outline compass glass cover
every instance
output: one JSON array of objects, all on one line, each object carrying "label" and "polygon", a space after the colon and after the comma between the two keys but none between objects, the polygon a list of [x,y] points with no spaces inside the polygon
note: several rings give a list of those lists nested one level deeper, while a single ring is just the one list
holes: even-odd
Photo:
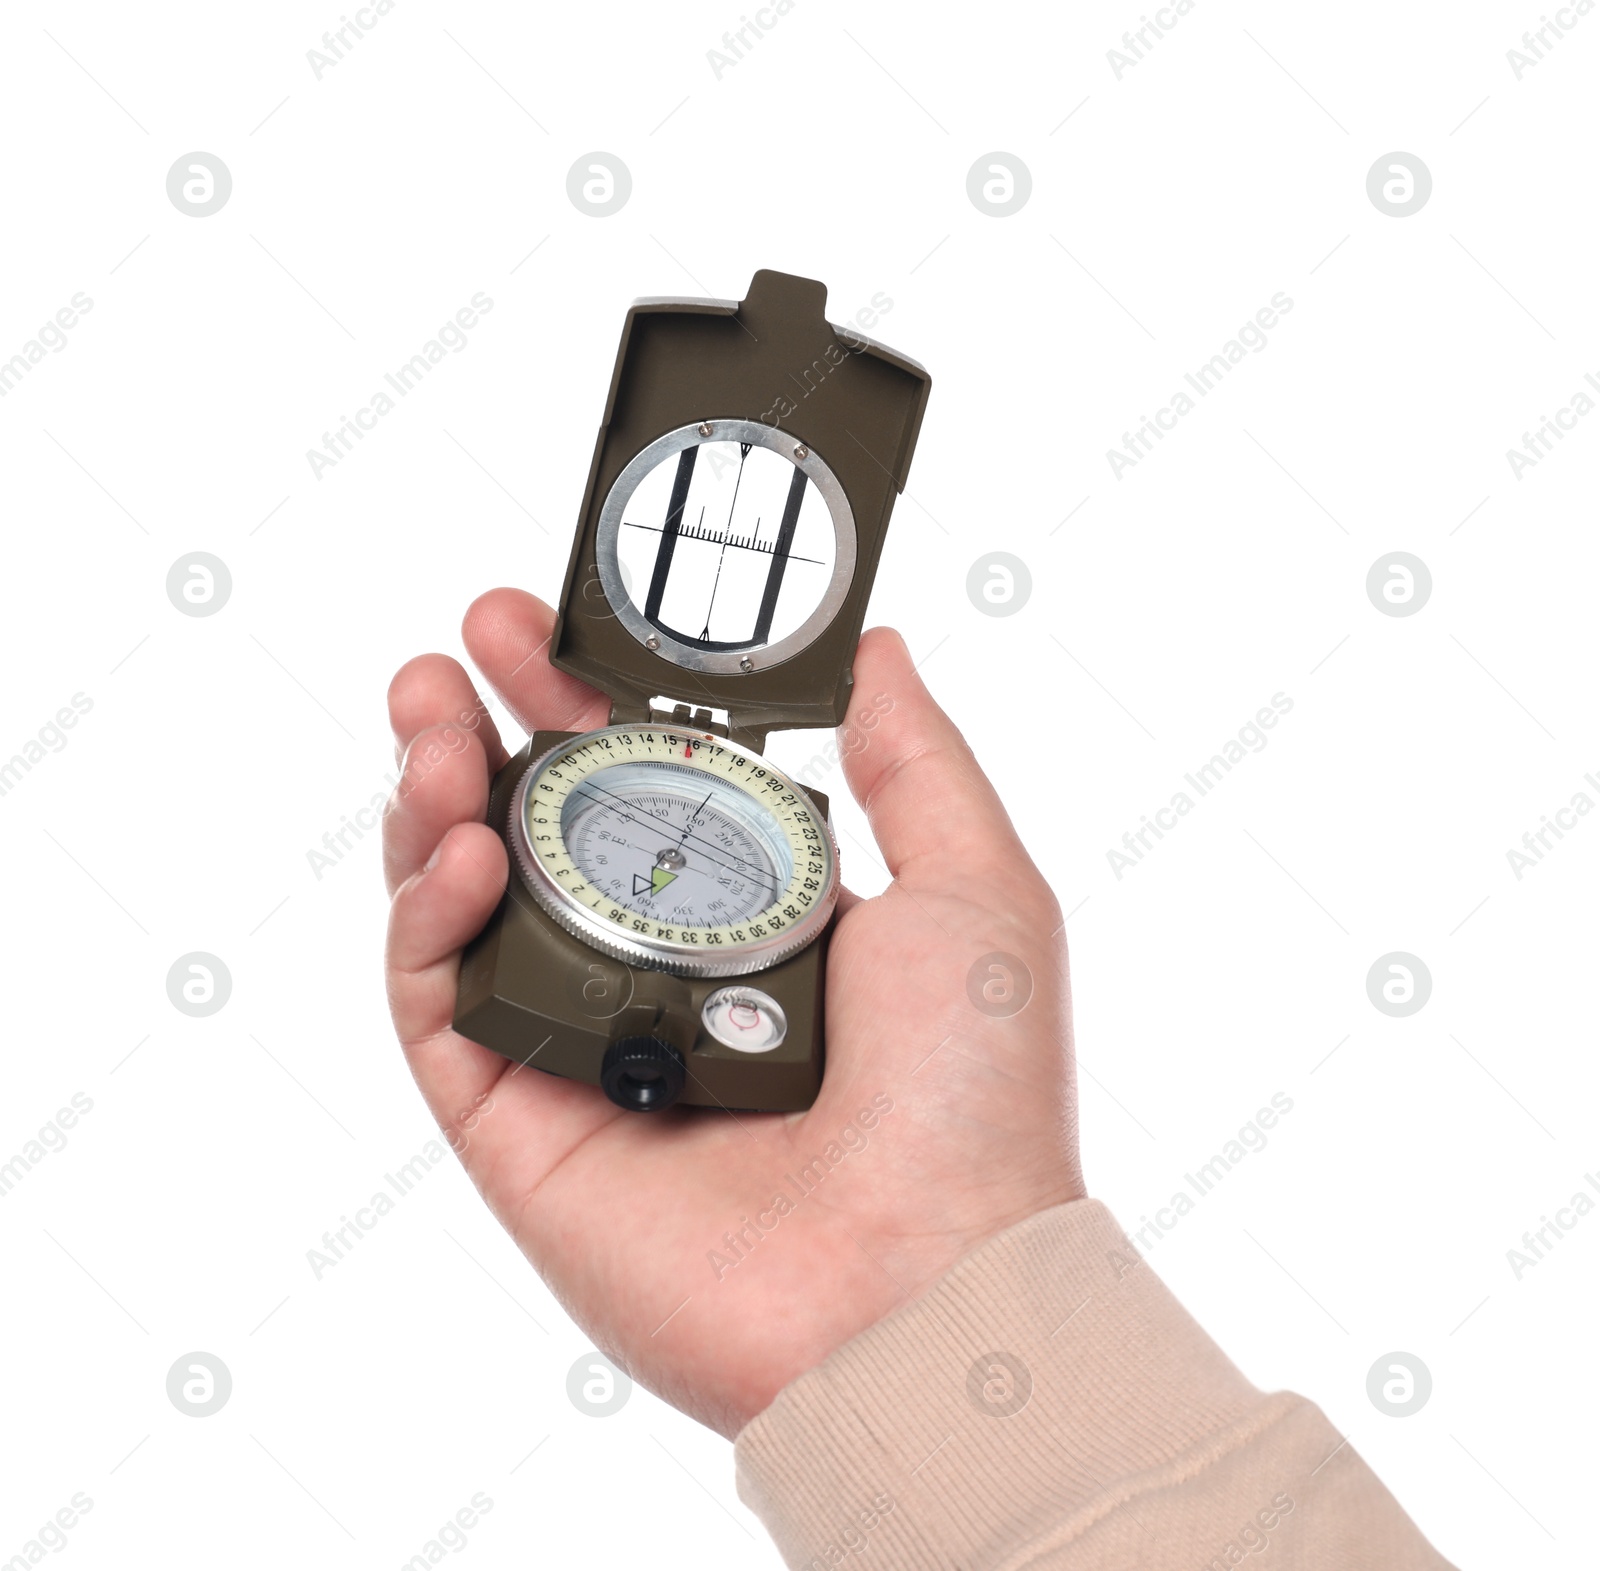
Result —
[{"label": "compass glass cover", "polygon": [[794,860],[780,828],[745,792],[702,772],[669,763],[617,763],[597,770],[566,796],[560,819],[562,837],[575,865],[589,885],[627,912],[682,927],[707,928],[748,921],[772,904],[789,882]]},{"label": "compass glass cover", "polygon": [[568,930],[620,958],[687,975],[731,975],[770,966],[810,942],[826,924],[837,895],[837,863],[830,833],[798,787],[763,759],[718,736],[651,725],[624,725],[574,737],[530,765],[512,807],[513,846],[534,897]]}]

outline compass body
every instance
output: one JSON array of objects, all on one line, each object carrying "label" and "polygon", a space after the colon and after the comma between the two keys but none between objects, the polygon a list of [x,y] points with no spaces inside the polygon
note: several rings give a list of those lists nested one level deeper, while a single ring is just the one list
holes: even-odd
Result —
[{"label": "compass body", "polygon": [[769,730],[842,724],[851,698],[851,665],[894,496],[904,485],[930,383],[921,366],[826,322],[821,284],[762,270],[744,301],[642,300],[629,311],[565,580],[550,662],[610,695],[610,724],[588,733],[539,732],[495,775],[487,820],[505,836],[510,868],[505,898],[463,954],[454,1023],[461,1034],[534,1069],[591,1083],[628,1110],[659,1111],[675,1105],[793,1112],[812,1104],[824,1074],[824,960],[840,882],[826,795],[788,777],[762,755]]}]

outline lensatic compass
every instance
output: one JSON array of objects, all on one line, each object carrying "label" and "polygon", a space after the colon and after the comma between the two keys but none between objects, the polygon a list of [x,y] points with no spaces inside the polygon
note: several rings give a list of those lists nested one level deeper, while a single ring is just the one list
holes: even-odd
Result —
[{"label": "lensatic compass", "polygon": [[629,309],[551,642],[550,662],[610,696],[610,724],[591,733],[540,732],[495,776],[488,821],[506,837],[511,868],[504,900],[463,956],[454,1027],[513,1061],[601,1086],[614,1103],[640,1112],[684,1104],[778,1111],[808,1108],[822,1082],[824,959],[840,879],[826,796],[794,782],[761,755],[769,730],[841,724],[852,694],[852,661],[895,494],[904,487],[931,380],[918,364],[826,321],[823,284],[763,269],[742,301],[649,299]]}]

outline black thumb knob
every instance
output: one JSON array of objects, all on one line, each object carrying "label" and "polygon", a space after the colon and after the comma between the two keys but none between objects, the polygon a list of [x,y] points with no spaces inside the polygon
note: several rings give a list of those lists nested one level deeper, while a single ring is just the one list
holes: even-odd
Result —
[{"label": "black thumb knob", "polygon": [[667,1108],[676,1101],[685,1085],[686,1071],[682,1056],[668,1043],[656,1037],[634,1036],[611,1043],[602,1061],[600,1083],[607,1097],[615,1104],[630,1111],[651,1112]]}]

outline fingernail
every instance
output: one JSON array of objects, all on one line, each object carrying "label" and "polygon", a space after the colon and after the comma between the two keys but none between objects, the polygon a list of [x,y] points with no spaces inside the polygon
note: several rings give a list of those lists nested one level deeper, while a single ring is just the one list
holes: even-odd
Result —
[{"label": "fingernail", "polygon": [[424,864],[424,871],[432,871],[438,863],[443,852],[445,842],[442,838]]}]

